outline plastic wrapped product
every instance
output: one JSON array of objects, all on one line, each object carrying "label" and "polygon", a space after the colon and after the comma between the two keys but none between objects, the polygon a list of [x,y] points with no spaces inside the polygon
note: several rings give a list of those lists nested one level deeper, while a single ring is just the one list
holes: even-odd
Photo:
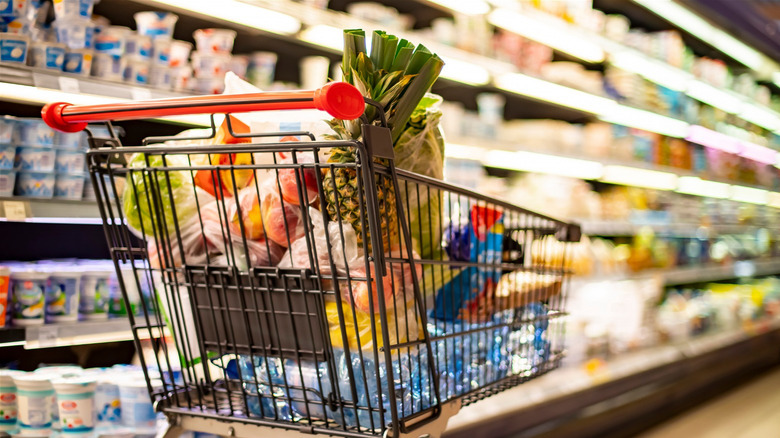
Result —
[{"label": "plastic wrapped product", "polygon": [[279,169],[277,176],[284,201],[294,205],[307,205],[312,203],[316,200],[318,195],[317,170],[313,167],[308,167],[300,168],[300,164],[310,164],[315,162],[313,153],[297,153],[294,158],[291,156],[284,156],[280,162],[284,164],[290,164],[295,163],[295,169],[291,168]]},{"label": "plastic wrapped product", "polygon": [[[410,263],[395,263],[388,263],[389,272],[381,279],[385,305],[388,310],[394,308],[394,303],[407,301],[413,297],[414,287],[414,278]],[[351,304],[357,309],[364,312],[376,312],[380,310],[377,284],[380,280],[375,273],[373,263],[370,267],[371,278],[370,287],[367,281],[352,281],[351,293],[342,292],[342,299]],[[355,268],[350,268],[350,276],[367,278],[363,262],[357,262]],[[399,258],[406,256],[397,248],[391,250],[390,257]],[[415,274],[420,282],[422,274],[422,268],[421,264],[415,264]],[[417,253],[412,252],[412,258],[418,259]]]},{"label": "plastic wrapped product", "polygon": [[[260,189],[260,195],[261,199],[260,210],[261,215],[266,237],[271,240],[284,247],[288,247],[294,241],[302,237],[305,232],[303,215],[300,207],[284,201],[280,194],[276,180],[269,179],[264,183]],[[253,186],[246,189],[251,191],[256,189]]]},{"label": "plastic wrapped product", "polygon": [[[243,189],[251,185],[255,179],[255,169],[242,169],[204,170],[196,170],[194,178],[196,185],[219,199],[233,196],[235,191]],[[213,142],[215,144],[238,144],[251,143],[251,138],[245,137],[234,137],[231,133],[242,134],[249,134],[249,127],[233,116],[229,116],[231,125],[229,129],[226,118],[218,129]],[[210,154],[194,157],[195,164],[202,165],[226,166],[237,165],[253,165],[253,157],[251,153],[238,153],[228,154],[220,153],[218,154]]]},{"label": "plastic wrapped product", "polygon": [[[339,303],[331,301],[325,304],[326,315],[329,325],[331,343],[336,348],[344,348],[345,340],[351,351],[359,349],[365,350],[403,343],[419,339],[422,335],[419,329],[417,309],[412,302],[400,304],[394,309],[388,311],[387,316],[389,340],[388,345],[384,341],[381,329],[380,314],[368,313],[355,309],[343,302]],[[341,325],[339,315],[339,305],[344,319],[345,324]],[[372,322],[377,336],[376,341],[372,335]]]}]

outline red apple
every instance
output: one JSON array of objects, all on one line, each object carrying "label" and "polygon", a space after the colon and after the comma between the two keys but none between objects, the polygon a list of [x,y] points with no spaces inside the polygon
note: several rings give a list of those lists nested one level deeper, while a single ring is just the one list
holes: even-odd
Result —
[{"label": "red apple", "polygon": [[300,207],[287,202],[279,195],[275,181],[270,181],[264,187],[263,196],[261,207],[262,220],[264,225],[267,238],[286,248],[292,242],[304,235],[303,219]]},{"label": "red apple", "polygon": [[[295,168],[286,168],[278,171],[278,178],[283,199],[287,202],[296,205],[304,205],[312,203],[316,200],[318,193],[317,173],[314,167],[301,167],[302,164],[314,163],[314,159],[310,153],[297,153],[295,165],[292,158],[284,158],[281,162],[285,164],[292,164]],[[303,185],[301,192],[303,193],[304,199],[300,199],[299,188],[299,184]]]}]

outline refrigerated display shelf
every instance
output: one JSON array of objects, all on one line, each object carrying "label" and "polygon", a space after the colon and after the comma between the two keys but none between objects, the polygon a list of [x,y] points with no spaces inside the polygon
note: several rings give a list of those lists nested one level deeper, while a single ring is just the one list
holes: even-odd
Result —
[{"label": "refrigerated display shelf", "polygon": [[761,229],[767,229],[772,227],[750,224],[719,224],[705,225],[694,223],[646,223],[626,221],[604,220],[582,220],[576,222],[581,225],[583,234],[594,236],[616,237],[621,236],[632,236],[637,234],[640,230],[649,229],[658,234],[680,237],[692,237],[707,236],[713,234],[721,235],[752,234]]},{"label": "refrigerated display shelf", "polygon": [[100,225],[102,222],[97,202],[93,200],[79,200],[42,199],[19,197],[1,197],[0,202],[0,221],[75,224],[89,224]]},{"label": "refrigerated display shelf", "polygon": [[[103,321],[83,321],[70,323],[48,324],[37,326],[0,328],[0,347],[22,346],[26,349],[34,349],[124,341],[129,341],[133,339],[128,318],[117,318]],[[154,337],[158,336],[160,332],[155,332]],[[163,332],[167,335],[167,328]],[[144,336],[143,331],[139,335]]]}]

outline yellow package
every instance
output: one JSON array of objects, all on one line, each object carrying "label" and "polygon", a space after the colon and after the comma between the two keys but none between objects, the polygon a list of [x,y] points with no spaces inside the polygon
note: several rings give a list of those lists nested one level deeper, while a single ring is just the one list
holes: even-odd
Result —
[{"label": "yellow package", "polygon": [[[344,348],[341,326],[339,321],[338,308],[340,304],[344,317],[344,327],[347,341],[351,351],[356,351],[359,347],[364,350],[373,349],[375,344],[371,329],[372,325],[372,315],[376,334],[376,349],[382,348],[385,344],[382,335],[380,317],[379,313],[370,314],[354,308],[347,303],[339,302],[327,302],[325,306],[331,341],[334,348]],[[414,303],[410,302],[402,306],[398,305],[397,312],[391,309],[387,313],[389,340],[390,344],[394,345],[422,338],[419,321]]]}]

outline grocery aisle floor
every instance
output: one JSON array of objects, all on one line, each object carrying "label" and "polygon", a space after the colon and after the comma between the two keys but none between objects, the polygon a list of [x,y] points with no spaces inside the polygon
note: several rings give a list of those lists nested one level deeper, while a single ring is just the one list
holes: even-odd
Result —
[{"label": "grocery aisle floor", "polygon": [[780,368],[768,373],[711,401],[692,409],[638,436],[638,438],[780,438]]}]

